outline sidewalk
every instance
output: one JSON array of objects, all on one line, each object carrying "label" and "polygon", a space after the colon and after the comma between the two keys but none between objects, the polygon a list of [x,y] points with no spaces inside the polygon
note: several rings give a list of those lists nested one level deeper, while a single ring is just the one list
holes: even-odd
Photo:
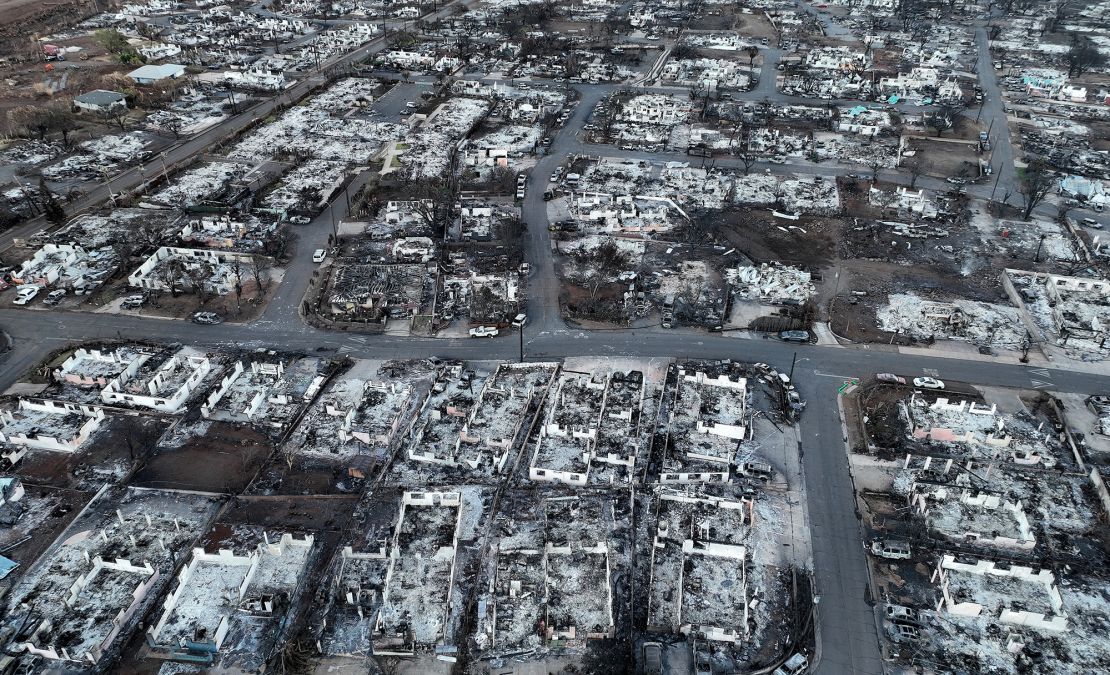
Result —
[{"label": "sidewalk", "polygon": [[825,322],[813,325],[813,331],[817,337],[817,344],[824,346],[839,346],[846,349],[863,346],[873,349],[894,350],[903,355],[971,360],[1011,365],[1025,365],[1036,368],[1050,368],[1056,370],[1071,370],[1086,373],[1110,376],[1110,360],[1094,361],[1085,361],[1068,357],[1060,348],[1050,347],[1051,359],[1038,349],[1031,349],[1025,362],[1021,362],[1021,352],[1016,350],[996,350],[993,355],[980,354],[976,345],[950,340],[941,340],[928,347],[903,346],[891,347],[881,344],[842,343]]}]

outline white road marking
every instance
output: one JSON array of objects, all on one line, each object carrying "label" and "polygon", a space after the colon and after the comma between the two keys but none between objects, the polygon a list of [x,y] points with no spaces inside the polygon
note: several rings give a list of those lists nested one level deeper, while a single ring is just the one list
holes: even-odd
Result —
[{"label": "white road marking", "polygon": [[848,380],[855,379],[855,376],[849,376],[833,374],[822,373],[818,371],[814,371],[815,376],[829,377],[844,380]]}]

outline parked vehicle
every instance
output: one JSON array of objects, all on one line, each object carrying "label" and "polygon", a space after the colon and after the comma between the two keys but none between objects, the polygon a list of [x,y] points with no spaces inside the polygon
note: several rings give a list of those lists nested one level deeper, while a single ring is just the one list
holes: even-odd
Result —
[{"label": "parked vehicle", "polygon": [[662,660],[662,647],[661,643],[655,642],[645,642],[643,646],[644,668],[645,675],[662,675],[663,671]]},{"label": "parked vehicle", "polygon": [[43,301],[44,305],[51,306],[59,304],[66,294],[66,290],[62,289],[57,289],[49,293]]},{"label": "parked vehicle", "polygon": [[914,387],[925,389],[929,389],[940,390],[945,389],[945,385],[943,381],[930,377],[921,377],[919,378],[914,378],[913,383]]},{"label": "parked vehicle", "polygon": [[22,306],[26,305],[32,301],[42,289],[42,287],[37,285],[24,285],[18,289],[16,298],[13,301],[14,304]]},{"label": "parked vehicle", "polygon": [[120,305],[121,309],[136,309],[142,306],[145,301],[145,296],[141,295],[132,295],[124,298]]},{"label": "parked vehicle", "polygon": [[870,549],[872,554],[887,559],[907,559],[911,557],[911,548],[909,543],[899,540],[887,539],[872,541]]},{"label": "parked vehicle", "polygon": [[323,263],[327,256],[327,253],[325,249],[316,249],[313,254],[312,261],[315,263]]},{"label": "parked vehicle", "polygon": [[475,328],[470,329],[469,332],[470,337],[487,337],[491,338],[495,337],[499,334],[499,330],[495,327],[485,326],[480,326]]},{"label": "parked vehicle", "polygon": [[803,653],[795,653],[778,668],[774,670],[772,675],[799,675],[805,672],[809,665],[808,659]]},{"label": "parked vehicle", "polygon": [[874,377],[880,381],[901,384],[906,384],[906,379],[891,373],[879,373]]},{"label": "parked vehicle", "polygon": [[810,339],[810,335],[808,331],[802,330],[790,330],[788,331],[781,331],[779,334],[779,338],[784,341],[802,343],[808,343]]},{"label": "parked vehicle", "polygon": [[217,314],[213,312],[198,312],[193,315],[192,319],[194,323],[205,325],[214,325],[222,323],[222,318]]},{"label": "parked vehicle", "polygon": [[773,476],[773,469],[771,465],[764,462],[749,461],[741,464],[740,469],[740,473],[744,476],[765,483],[769,482]]},{"label": "parked vehicle", "polygon": [[527,316],[524,312],[516,315],[512,322],[512,326],[516,328],[523,328],[527,321]]}]

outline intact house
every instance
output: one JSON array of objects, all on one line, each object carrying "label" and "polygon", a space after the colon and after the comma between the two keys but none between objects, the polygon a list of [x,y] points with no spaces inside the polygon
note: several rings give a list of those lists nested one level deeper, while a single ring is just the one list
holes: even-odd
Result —
[{"label": "intact house", "polygon": [[228,84],[246,89],[275,92],[285,89],[289,84],[283,69],[273,67],[257,62],[246,69],[240,70],[229,70],[224,73],[224,79]]},{"label": "intact house", "polygon": [[128,108],[126,98],[123,94],[112,91],[98,89],[76,96],[73,100],[73,106],[79,110],[105,115],[113,114],[124,111]]},{"label": "intact house", "polygon": [[905,98],[933,98],[938,101],[957,101],[962,98],[963,92],[955,78],[942,79],[937,70],[933,68],[915,67],[909,73],[901,72],[895,77],[882,78],[879,83],[880,92],[887,96],[897,96]]},{"label": "intact house", "polygon": [[185,66],[177,64],[163,64],[161,65],[145,65],[128,73],[127,76],[137,83],[144,85],[154,84],[163,80],[170,79],[175,79],[185,74]]}]

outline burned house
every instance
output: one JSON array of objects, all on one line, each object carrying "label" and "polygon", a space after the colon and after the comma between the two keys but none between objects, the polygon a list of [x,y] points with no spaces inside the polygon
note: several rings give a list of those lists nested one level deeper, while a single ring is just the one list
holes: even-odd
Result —
[{"label": "burned house", "polygon": [[461,514],[461,498],[458,492],[405,492],[394,535],[390,544],[389,563],[382,600],[373,634],[373,651],[379,655],[413,656],[418,651],[432,650],[443,639],[455,581],[455,562]]},{"label": "burned house", "polygon": [[419,311],[424,301],[428,271],[423,265],[415,264],[382,265],[376,264],[341,264],[335,268],[324,294],[326,304],[324,309],[333,320],[385,322],[389,318],[408,318]]},{"label": "burned house", "polygon": [[262,629],[264,625],[280,623],[292,597],[298,592],[313,549],[314,540],[311,534],[300,539],[286,532],[272,543],[264,532],[263,539],[253,551],[241,555],[225,548],[211,554],[199,548],[193,550],[190,560],[177,575],[177,584],[163,602],[162,610],[155,624],[146,631],[146,642],[152,651],[165,659],[215,664],[224,652],[235,649],[246,634]]},{"label": "burned house", "polygon": [[611,372],[596,371],[592,373],[562,373],[558,379],[553,396],[549,398],[544,420],[529,467],[529,479],[536,481],[547,481],[582,486],[591,482],[591,469],[598,461],[613,470],[621,469],[620,475],[627,481],[635,465],[640,448],[640,415],[643,407],[644,377],[641,371]]},{"label": "burned house", "polygon": [[[502,472],[530,417],[526,414],[533,401],[545,396],[557,368],[556,364],[500,364],[494,374],[486,379],[475,402],[471,406],[468,400],[456,401],[462,405],[457,407],[448,400],[436,396],[442,407],[439,420],[435,420],[436,408],[427,412],[438,427],[434,432],[427,422],[414,426],[414,433],[418,433],[409,447],[409,458],[413,460],[460,467],[496,474]],[[455,385],[456,398],[462,386],[471,387],[465,379]],[[450,435],[444,437],[439,434],[446,430]]]},{"label": "burned house", "polygon": [[748,605],[750,591],[747,580],[749,552],[744,542],[753,523],[753,502],[749,499],[734,499],[661,487],[654,526],[649,589],[648,630],[691,636],[718,642],[735,643],[745,640],[749,634]]},{"label": "burned house", "polygon": [[737,447],[749,434],[749,417],[747,379],[743,377],[734,378],[727,368],[710,372],[675,367],[672,378],[668,378],[669,392],[665,392],[667,441],[663,471],[659,478],[662,483],[714,482],[728,482]]}]

